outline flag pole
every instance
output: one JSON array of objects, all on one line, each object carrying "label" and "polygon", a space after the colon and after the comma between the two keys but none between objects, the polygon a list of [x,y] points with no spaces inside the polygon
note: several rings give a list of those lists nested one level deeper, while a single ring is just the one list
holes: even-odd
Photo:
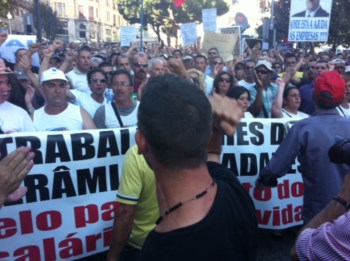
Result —
[{"label": "flag pole", "polygon": [[141,4],[141,25],[140,40],[140,52],[143,52],[143,39],[144,23],[144,0],[141,0],[142,4],[141,2],[142,6]]}]

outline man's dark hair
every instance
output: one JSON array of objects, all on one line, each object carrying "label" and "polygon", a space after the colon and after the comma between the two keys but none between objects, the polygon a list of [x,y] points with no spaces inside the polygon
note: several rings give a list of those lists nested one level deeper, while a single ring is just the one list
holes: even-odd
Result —
[{"label": "man's dark hair", "polygon": [[81,52],[86,51],[91,53],[91,48],[89,46],[85,45],[81,47],[77,50],[78,56]]},{"label": "man's dark hair", "polygon": [[[317,95],[313,94],[313,99],[318,108],[326,110],[330,110],[335,108],[342,103],[341,101],[337,103],[333,103],[324,101],[318,98]],[[327,93],[326,91],[324,95],[327,95]]]},{"label": "man's dark hair", "polygon": [[106,67],[112,67],[111,63],[107,62],[101,62],[98,66],[99,69]]},{"label": "man's dark hair", "polygon": [[106,80],[107,80],[107,76],[105,72],[101,69],[97,68],[99,69],[93,69],[89,71],[87,75],[87,80],[89,84],[91,81],[92,76],[96,73],[98,72],[102,74],[103,74],[103,75],[105,79]]},{"label": "man's dark hair", "polygon": [[194,61],[195,61],[199,58],[203,58],[205,61],[207,65],[207,57],[201,54],[200,54],[198,55],[195,57],[194,56]]},{"label": "man's dark hair", "polygon": [[212,118],[211,107],[209,101],[203,92],[197,88],[192,82],[179,76],[168,74],[151,79],[147,84],[143,93],[138,113],[138,125],[139,129],[149,143],[152,152],[158,161],[165,166],[172,168],[189,168],[198,167],[206,161],[207,153],[207,146],[211,136],[212,124]]},{"label": "man's dark hair", "polygon": [[129,71],[123,69],[119,69],[117,70],[112,72],[111,75],[111,81],[113,81],[114,77],[118,75],[126,75],[128,78],[130,85],[133,86],[133,82],[132,77]]}]

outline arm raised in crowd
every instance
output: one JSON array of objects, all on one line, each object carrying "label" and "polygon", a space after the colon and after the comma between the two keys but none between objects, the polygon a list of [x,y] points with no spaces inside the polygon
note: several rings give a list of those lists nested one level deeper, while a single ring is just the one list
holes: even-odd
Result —
[{"label": "arm raised in crowd", "polygon": [[63,62],[59,68],[59,70],[60,70],[66,73],[69,69],[72,63],[76,58],[77,56],[77,52],[72,49],[68,49],[66,53],[66,54],[65,58]]},{"label": "arm raised in crowd", "polygon": [[286,85],[284,79],[280,78],[279,77],[276,81],[276,82],[278,86],[278,91],[274,101],[273,102],[271,112],[272,118],[279,118],[283,117],[282,111],[283,103],[283,95],[285,88]]}]

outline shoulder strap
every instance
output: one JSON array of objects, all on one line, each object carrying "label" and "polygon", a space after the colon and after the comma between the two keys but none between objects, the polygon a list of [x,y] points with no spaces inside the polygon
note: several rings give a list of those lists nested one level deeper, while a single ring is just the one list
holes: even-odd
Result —
[{"label": "shoulder strap", "polygon": [[111,102],[112,107],[118,120],[120,127],[124,127],[123,124],[122,120],[118,111],[116,107],[114,102]]}]

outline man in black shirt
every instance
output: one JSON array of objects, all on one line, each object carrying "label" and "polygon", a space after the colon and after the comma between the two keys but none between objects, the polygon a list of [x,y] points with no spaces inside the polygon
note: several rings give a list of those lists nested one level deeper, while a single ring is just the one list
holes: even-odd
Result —
[{"label": "man in black shirt", "polygon": [[161,215],[154,230],[148,236],[141,252],[141,260],[256,260],[256,234],[257,224],[254,206],[248,194],[243,188],[234,174],[220,164],[221,134],[223,129],[227,135],[233,135],[242,113],[237,104],[227,98],[214,95],[210,102],[203,93],[187,80],[173,75],[164,75],[150,80],[145,88],[141,100],[138,116],[138,129],[136,137],[139,152],[143,155],[149,165],[154,170],[157,186],[157,196]]}]

